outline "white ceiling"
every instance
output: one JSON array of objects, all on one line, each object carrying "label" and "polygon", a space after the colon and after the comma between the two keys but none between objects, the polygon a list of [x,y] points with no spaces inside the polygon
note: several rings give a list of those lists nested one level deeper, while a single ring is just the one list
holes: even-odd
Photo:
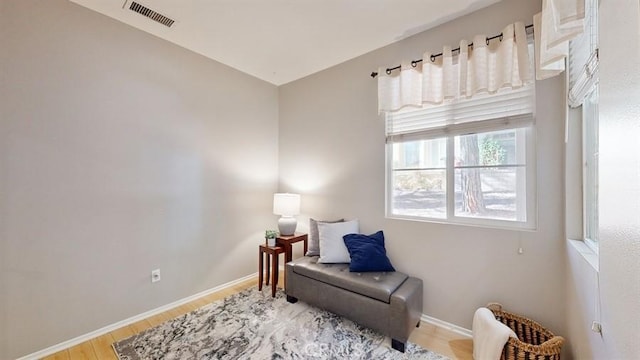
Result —
[{"label": "white ceiling", "polygon": [[70,0],[79,4],[234,68],[276,85],[284,84],[330,67],[494,3],[500,0],[179,0],[135,0],[140,4],[177,21],[169,28],[128,9],[132,0]]}]

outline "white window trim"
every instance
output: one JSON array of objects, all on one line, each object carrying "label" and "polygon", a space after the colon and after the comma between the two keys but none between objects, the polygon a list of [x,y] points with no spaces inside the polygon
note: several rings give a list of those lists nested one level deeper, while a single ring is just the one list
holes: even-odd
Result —
[{"label": "white window trim", "polygon": [[[526,195],[527,203],[526,207],[527,221],[516,221],[468,217],[455,216],[454,173],[454,167],[453,160],[448,160],[454,158],[454,135],[447,136],[447,155],[446,170],[447,178],[446,191],[447,219],[423,216],[417,216],[394,214],[392,210],[393,200],[393,192],[391,191],[393,171],[392,142],[387,143],[385,149],[386,166],[385,171],[385,217],[389,219],[406,220],[445,224],[463,225],[479,227],[529,231],[535,231],[537,227],[537,173],[536,130],[535,124],[525,127],[514,126],[510,129],[525,129],[527,137],[525,141],[526,147]],[[505,126],[494,129],[497,130],[504,130]],[[486,133],[493,130],[486,129]]]}]

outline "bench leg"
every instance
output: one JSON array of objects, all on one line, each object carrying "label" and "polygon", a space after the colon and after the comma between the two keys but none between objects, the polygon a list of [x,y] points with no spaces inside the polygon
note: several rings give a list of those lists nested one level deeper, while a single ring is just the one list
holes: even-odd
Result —
[{"label": "bench leg", "polygon": [[298,299],[292,296],[287,295],[286,298],[287,302],[292,303],[292,304],[297,302],[298,300]]},{"label": "bench leg", "polygon": [[392,348],[403,353],[405,352],[405,343],[394,339],[392,339]]}]

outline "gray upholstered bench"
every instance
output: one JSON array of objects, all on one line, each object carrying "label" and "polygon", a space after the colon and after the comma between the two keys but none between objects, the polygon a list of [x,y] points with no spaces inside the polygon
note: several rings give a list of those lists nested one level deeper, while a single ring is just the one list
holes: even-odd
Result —
[{"label": "gray upholstered bench", "polygon": [[406,343],[412,330],[419,325],[422,312],[423,286],[422,280],[408,276],[400,272],[377,272],[355,273],[349,272],[349,264],[327,264],[317,263],[318,257],[304,257],[293,260],[286,264],[285,289],[288,301],[294,303],[299,299],[309,304],[345,317],[391,337],[393,348],[404,353]]}]

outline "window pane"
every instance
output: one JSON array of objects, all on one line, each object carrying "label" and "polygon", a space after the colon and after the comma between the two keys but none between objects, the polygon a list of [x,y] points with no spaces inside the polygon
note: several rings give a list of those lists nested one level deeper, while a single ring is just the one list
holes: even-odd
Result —
[{"label": "window pane", "polygon": [[504,168],[489,168],[455,169],[455,216],[497,219],[515,221],[526,221],[524,192],[521,193],[519,199],[517,190],[519,186],[525,187],[525,167],[508,167]]},{"label": "window pane", "polygon": [[583,119],[584,133],[583,137],[584,147],[584,164],[585,168],[584,175],[584,182],[585,238],[597,242],[598,240],[598,143],[598,108],[597,106],[598,98],[597,88],[583,104]]},{"label": "window pane", "polygon": [[392,148],[393,154],[393,169],[405,169],[446,168],[446,139],[442,138],[441,139],[425,140],[398,143],[394,143]]},{"label": "window pane", "polygon": [[[518,133],[524,130],[514,129],[499,131],[457,136],[455,138],[455,151],[456,167],[473,166],[481,165],[483,166],[506,165],[521,165],[525,163],[526,159],[524,151],[524,139],[520,138],[517,142]],[[522,149],[518,148],[518,145],[522,147]]]},{"label": "window pane", "polygon": [[391,213],[397,215],[414,216],[436,218],[446,218],[446,139],[433,139],[399,143],[394,143],[392,147],[393,165],[391,177]]},{"label": "window pane", "polygon": [[455,137],[454,144],[455,163],[454,168],[455,216],[506,220],[515,221],[526,221],[526,166],[525,129],[511,129],[510,130],[473,134]]},{"label": "window pane", "polygon": [[393,186],[392,187],[392,213],[396,215],[417,216],[435,218],[446,218],[446,170],[394,170],[392,177]]}]

